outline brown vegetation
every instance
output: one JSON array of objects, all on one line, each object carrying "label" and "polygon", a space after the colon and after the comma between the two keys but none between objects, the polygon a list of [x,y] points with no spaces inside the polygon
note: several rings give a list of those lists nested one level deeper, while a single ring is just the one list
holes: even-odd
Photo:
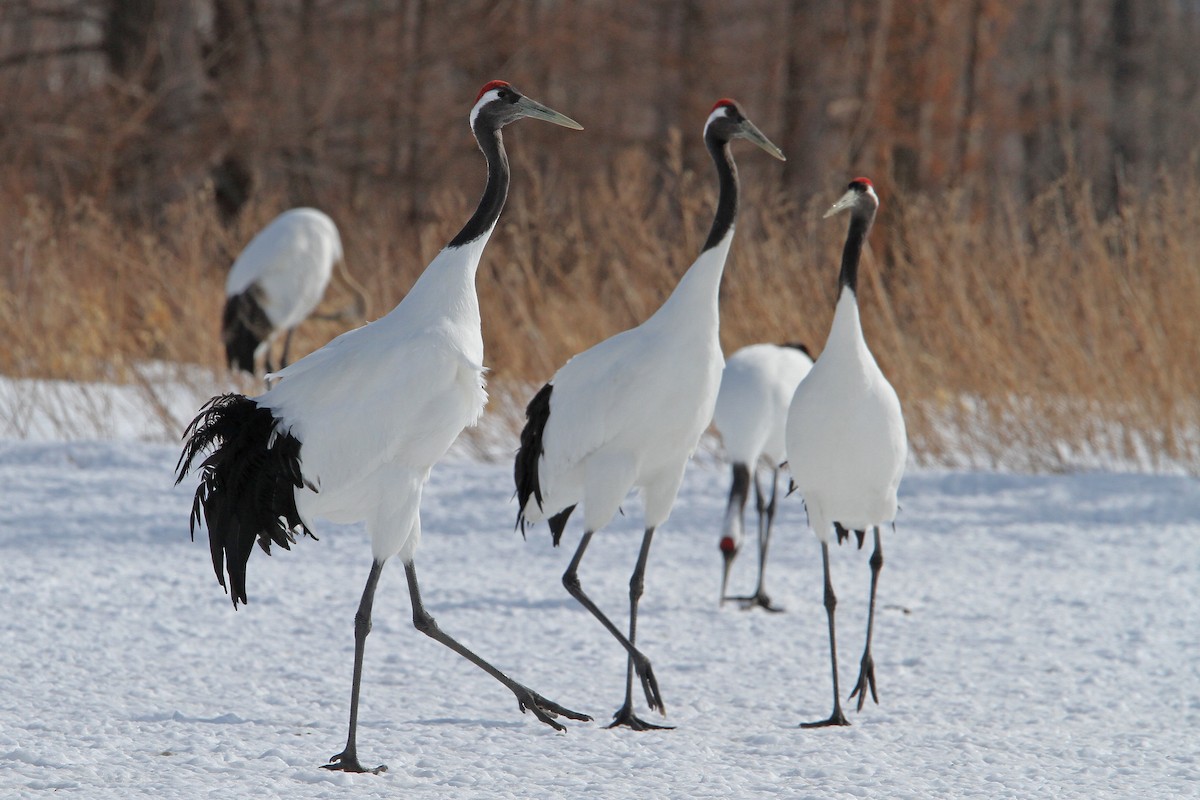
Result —
[{"label": "brown vegetation", "polygon": [[[920,1],[559,3],[320,2],[13,0],[0,20],[0,161],[0,373],[9,376],[136,380],[132,365],[147,358],[220,368],[218,326],[225,270],[254,232],[285,207],[312,203],[329,213],[342,229],[349,265],[371,293],[374,316],[386,313],[467,216],[482,186],[482,169],[465,124],[466,108],[482,80],[505,76],[589,128],[571,137],[528,122],[510,132],[514,190],[478,276],[492,386],[518,397],[579,349],[645,318],[665,297],[704,241],[716,192],[698,128],[714,98],[732,94],[790,157],[784,167],[739,150],[744,190],[741,220],[722,292],[723,338],[728,351],[747,342],[803,340],[818,351],[830,321],[844,221],[821,221],[820,213],[855,173],[876,178],[883,204],[861,286],[867,338],[905,405],[914,450],[933,461],[965,448],[1000,465],[1062,468],[1082,448],[1140,463],[1200,466],[1200,314],[1200,172],[1190,152],[1200,116],[1200,67],[1194,46],[1200,15],[1182,4],[1089,0],[1068,4]],[[336,324],[311,320],[300,330],[300,349],[314,348],[341,331]]]},{"label": "brown vegetation", "polygon": [[[1196,447],[1200,305],[1200,176],[1175,174],[1150,195],[1131,200],[1123,217],[1098,218],[1082,188],[1065,180],[1027,205],[1004,207],[996,218],[972,219],[955,193],[884,198],[861,288],[864,324],[875,354],[903,398],[915,451],[935,461],[968,443],[977,455],[1023,452],[1032,465],[1053,469],[1071,463],[1060,447],[1085,447],[1136,460],[1139,445],[1171,463],[1200,464]],[[274,210],[254,204],[232,232],[222,228],[211,205],[194,196],[169,210],[170,225],[156,232],[131,233],[86,200],[56,214],[32,200],[4,231],[6,282],[0,295],[0,334],[8,344],[0,368],[7,375],[97,378],[128,376],[122,368],[144,358],[220,367],[218,327],[224,272],[230,256]],[[665,174],[641,154],[629,153],[611,173],[550,196],[537,172],[518,164],[513,197],[480,269],[478,281],[492,384],[500,388],[544,380],[571,354],[650,315],[697,252],[710,218],[714,191],[708,173]],[[820,220],[821,202],[801,208],[747,179],[742,217],[722,291],[723,338],[728,351],[749,342],[802,340],[819,351],[831,318],[844,222]],[[369,216],[332,208],[344,231],[348,259],[371,292],[376,316],[393,305],[470,210],[467,197],[448,192],[438,196],[439,221],[395,226],[382,209]],[[332,323],[310,322],[301,328],[300,348],[313,349],[341,331]],[[686,202],[669,204],[651,187],[663,181],[681,186]]]}]

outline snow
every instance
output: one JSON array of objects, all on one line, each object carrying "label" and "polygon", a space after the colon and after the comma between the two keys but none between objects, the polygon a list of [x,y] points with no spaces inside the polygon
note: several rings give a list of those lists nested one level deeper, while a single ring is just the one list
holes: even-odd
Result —
[{"label": "snow", "polygon": [[[1198,796],[1200,788],[1200,485],[1186,476],[1095,472],[1041,476],[972,471],[910,470],[901,487],[898,531],[886,531],[874,652],[881,704],[850,715],[849,729],[801,730],[797,723],[826,717],[832,704],[819,552],[796,496],[782,502],[767,580],[781,615],[716,606],[721,567],[717,544],[727,485],[726,469],[705,455],[689,468],[675,513],[654,541],[638,638],[655,667],[673,731],[638,733],[603,728],[623,696],[624,653],[608,633],[567,595],[559,580],[580,534],[574,523],[556,551],[543,524],[524,541],[514,528],[511,461],[485,461],[463,453],[434,469],[423,506],[424,539],[416,561],[426,605],[445,630],[541,694],[597,718],[560,734],[517,711],[513,696],[484,673],[413,629],[402,569],[394,562],[383,571],[367,653],[358,746],[364,763],[390,765],[383,775],[345,775],[318,768],[344,745],[353,644],[352,619],[370,561],[363,527],[323,525],[289,552],[250,558],[249,605],[235,612],[212,573],[206,541],[186,536],[193,481],[171,485],[178,449],[115,410],[104,438],[86,439],[86,425],[0,440],[0,797],[27,797],[44,790],[85,798],[236,796],[478,798],[1012,797],[1107,798]],[[626,617],[628,581],[640,539],[640,505],[635,499],[590,548],[579,573],[585,588],[621,624]],[[846,545],[833,552],[842,686],[846,693],[855,680],[865,627],[869,552]],[[752,589],[755,555],[748,548],[733,568],[732,591]]]}]

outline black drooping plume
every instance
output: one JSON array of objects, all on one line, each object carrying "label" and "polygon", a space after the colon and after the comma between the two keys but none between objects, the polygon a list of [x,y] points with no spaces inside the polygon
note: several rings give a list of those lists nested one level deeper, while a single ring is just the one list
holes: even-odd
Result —
[{"label": "black drooping plume", "polygon": [[294,491],[305,486],[316,492],[316,487],[304,479],[301,470],[301,443],[289,432],[282,432],[272,411],[239,394],[227,394],[210,399],[184,433],[185,445],[177,466],[177,485],[186,476],[197,456],[208,453],[199,467],[200,480],[190,517],[192,537],[202,514],[208,531],[214,570],[221,585],[230,591],[234,605],[247,602],[245,584],[246,564],[256,540],[269,556],[272,542],[287,550],[294,541],[296,528],[316,539],[299,516]]}]

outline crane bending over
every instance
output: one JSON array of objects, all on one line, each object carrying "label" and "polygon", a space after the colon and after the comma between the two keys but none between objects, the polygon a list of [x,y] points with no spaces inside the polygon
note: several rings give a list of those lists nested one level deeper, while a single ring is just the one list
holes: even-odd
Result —
[{"label": "crane bending over", "polygon": [[870,559],[871,573],[870,601],[866,641],[858,680],[850,698],[858,697],[858,710],[862,708],[868,690],[878,704],[871,646],[877,580],[883,561],[879,526],[893,521],[897,510],[897,493],[908,453],[905,425],[896,392],[881,372],[864,339],[856,296],[858,270],[862,249],[880,203],[868,178],[855,178],[842,198],[824,215],[828,217],[847,209],[851,217],[841,263],[838,301],[826,346],[810,371],[797,388],[789,410],[785,443],[793,483],[803,496],[812,528],[821,543],[824,578],[824,603],[827,613],[832,670],[834,707],[830,718],[803,726],[849,725],[840,706],[834,614],[836,601],[829,570],[830,527],[835,527],[841,542],[849,528],[859,533],[860,546],[866,529],[874,527],[874,552]]},{"label": "crane bending over", "polygon": [[340,320],[365,314],[365,294],[345,269],[342,244],[337,227],[329,216],[313,208],[295,208],[282,213],[258,233],[236,258],[226,281],[226,300],[222,321],[222,334],[229,366],[254,375],[257,355],[264,351],[266,372],[273,372],[270,350],[273,342],[282,334],[284,339],[280,368],[286,367],[293,332],[302,321],[311,315],[321,300],[337,265],[342,277],[356,297],[354,310],[333,315]]},{"label": "crane bending over", "polygon": [[244,570],[256,540],[269,555],[272,542],[288,550],[298,530],[310,535],[309,524],[316,516],[343,523],[366,520],[373,560],[354,622],[355,650],[348,739],[344,750],[331,758],[325,768],[362,773],[356,745],[356,722],[365,642],[370,629],[374,593],[384,563],[395,554],[404,562],[415,628],[461,654],[514,692],[521,710],[531,710],[540,721],[561,730],[555,718],[590,719],[548,700],[515,681],[442,632],[421,601],[413,558],[421,533],[419,504],[430,470],[464,428],[477,422],[485,404],[483,346],[475,276],[481,255],[503,208],[509,185],[509,167],[500,132],[503,126],[525,116],[580,130],[576,122],[524,96],[504,81],[491,81],[481,89],[470,115],[471,128],[488,164],[487,185],[474,216],[430,264],[397,308],[377,321],[344,334],[279,373],[277,385],[256,399],[230,394],[212,399],[190,426],[177,473],[181,481],[197,456],[205,453],[191,519],[193,532],[202,513],[208,529],[214,569],[223,587],[228,576],[234,606],[247,600]]},{"label": "crane bending over", "polygon": [[[668,518],[688,460],[711,418],[723,364],[719,338],[718,291],[733,234],[738,202],[738,179],[730,148],[731,139],[745,138],[782,161],[784,155],[745,116],[733,100],[717,101],[705,124],[704,139],[718,171],[720,191],[716,214],[702,252],[658,311],[638,327],[620,333],[571,358],[531,400],[514,469],[519,504],[518,526],[548,518],[556,546],[574,506],[582,501],[585,532],[562,580],[568,591],[604,625],[628,652],[625,701],[609,727],[624,725],[639,731],[659,727],[638,719],[632,709],[632,678],[637,672],[650,709],[665,712],[651,663],[636,646],[637,611],[654,530]],[[641,488],[645,509],[645,532],[630,584],[629,635],[625,636],[583,591],[576,571],[594,533],[609,523],[630,489]]]},{"label": "crane bending over", "polygon": [[[784,436],[788,409],[796,387],[812,367],[812,356],[803,344],[778,345],[762,343],[740,348],[726,361],[712,421],[720,434],[726,459],[731,465],[732,481],[719,544],[723,559],[721,605],[728,599],[738,600],[744,609],[761,607],[769,611],[783,611],[772,603],[764,588],[764,572],[775,513],[780,466],[786,459]],[[727,598],[726,589],[731,568],[744,540],[744,511],[751,483],[755,490],[759,557],[757,586],[753,595]],[[765,462],[770,474],[770,500],[766,502],[759,480],[759,466]]]}]

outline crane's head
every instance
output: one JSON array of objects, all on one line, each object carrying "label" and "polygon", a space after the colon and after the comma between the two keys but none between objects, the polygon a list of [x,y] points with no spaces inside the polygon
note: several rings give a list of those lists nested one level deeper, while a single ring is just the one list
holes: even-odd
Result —
[{"label": "crane's head", "polygon": [[481,88],[470,116],[470,121],[473,131],[479,121],[485,123],[488,128],[495,130],[524,117],[539,119],[576,130],[582,130],[582,126],[574,120],[539,103],[523,95],[513,85],[501,80],[494,80],[487,83]]},{"label": "crane's head", "polygon": [[869,212],[873,214],[880,202],[873,188],[873,184],[868,178],[858,177],[851,181],[845,194],[823,215],[826,219],[844,210],[851,209],[857,212]]},{"label": "crane's head", "polygon": [[782,151],[765,136],[743,113],[735,101],[727,98],[720,100],[715,104],[705,125],[705,138],[713,137],[718,143],[723,144],[737,138],[749,140],[774,157],[782,161],[786,159]]}]

